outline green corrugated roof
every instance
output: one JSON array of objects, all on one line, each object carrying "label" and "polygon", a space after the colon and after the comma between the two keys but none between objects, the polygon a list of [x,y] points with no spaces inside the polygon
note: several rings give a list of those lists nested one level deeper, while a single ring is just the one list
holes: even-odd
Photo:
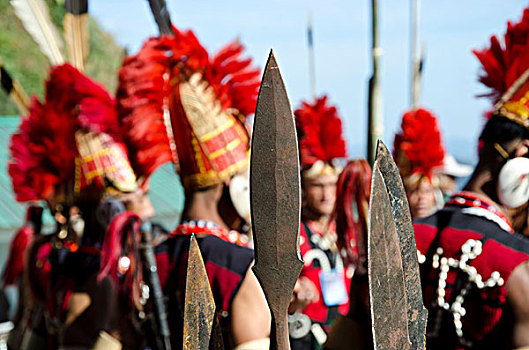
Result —
[{"label": "green corrugated roof", "polygon": [[[10,178],[8,174],[9,145],[11,135],[17,130],[20,120],[18,116],[5,116],[0,118],[0,231],[8,233],[14,231],[20,226],[24,219],[25,211],[24,205],[19,203],[15,200]],[[44,225],[52,225],[53,219],[47,212],[44,218]]]},{"label": "green corrugated roof", "polygon": [[[4,237],[0,237],[0,244],[5,240],[5,233],[12,233],[20,226],[24,219],[25,207],[17,202],[14,197],[10,178],[8,174],[7,167],[9,156],[9,144],[11,136],[17,130],[20,120],[18,116],[0,116],[0,233],[4,233]],[[172,164],[166,164],[153,174],[150,181],[151,189],[149,194],[156,212],[153,222],[160,223],[168,229],[173,229],[178,220],[183,207],[183,203],[184,193],[178,177],[174,172],[174,168]],[[44,225],[52,225],[53,219],[48,211],[44,218]]]}]

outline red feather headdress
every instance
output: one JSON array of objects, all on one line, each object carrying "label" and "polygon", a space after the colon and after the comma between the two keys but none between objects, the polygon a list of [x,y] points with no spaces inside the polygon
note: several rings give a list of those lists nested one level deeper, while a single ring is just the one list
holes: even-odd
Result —
[{"label": "red feather headdress", "polygon": [[433,169],[443,164],[444,154],[444,150],[441,140],[441,134],[437,124],[437,119],[432,113],[425,109],[419,108],[419,109],[407,111],[402,117],[401,132],[395,135],[394,146],[394,157],[403,178],[416,174],[426,177],[431,180],[433,173]]},{"label": "red feather headdress", "polygon": [[[89,186],[100,190],[104,189],[105,179],[135,181],[134,175],[127,160],[126,150],[121,140],[121,132],[116,113],[114,101],[104,89],[70,65],[66,64],[52,68],[47,84],[44,104],[34,98],[28,117],[23,120],[17,133],[12,136],[10,148],[11,156],[9,171],[17,200],[22,201],[49,199],[56,196],[59,186],[75,187],[78,193]],[[95,144],[93,135],[107,135],[95,141],[98,145],[105,144],[105,153],[99,155],[97,150],[87,149]],[[81,139],[89,143],[80,149]]]},{"label": "red feather headdress", "polygon": [[345,142],[342,136],[342,123],[335,107],[328,104],[326,95],[318,98],[311,104],[307,102],[302,102],[302,106],[295,111],[296,125],[299,140],[300,156],[302,166],[308,168],[320,161],[331,165],[332,161],[337,158],[346,158],[346,152]]},{"label": "red feather headdress", "polygon": [[249,137],[244,124],[246,117],[254,113],[260,83],[259,70],[252,66],[250,58],[243,59],[243,46],[237,41],[227,45],[211,58],[191,30],[183,31],[173,28],[174,35],[149,39],[137,54],[126,59],[120,73],[120,82],[118,92],[118,112],[126,132],[126,140],[131,151],[131,158],[139,176],[145,172],[152,171],[162,164],[172,160],[178,168],[185,187],[205,187],[225,181],[228,177],[246,167]]},{"label": "red feather headdress", "polygon": [[[522,77],[529,68],[529,8],[525,8],[521,21],[517,23],[508,22],[506,32],[503,38],[503,44],[497,36],[493,35],[490,40],[490,47],[482,50],[472,50],[482,65],[483,72],[480,77],[480,81],[492,90],[484,96],[490,97],[494,103],[498,103],[495,114],[506,117],[529,129],[529,105],[528,101],[529,85],[526,77]],[[513,90],[506,94],[512,86]]]}]

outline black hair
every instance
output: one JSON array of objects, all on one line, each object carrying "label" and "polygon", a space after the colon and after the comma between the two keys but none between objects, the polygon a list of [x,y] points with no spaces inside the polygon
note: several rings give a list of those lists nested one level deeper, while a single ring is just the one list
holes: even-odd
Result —
[{"label": "black hair", "polygon": [[529,139],[529,130],[517,123],[501,116],[493,115],[487,122],[481,134],[480,139],[485,143],[497,143],[504,146],[511,141],[519,138],[522,139]]}]

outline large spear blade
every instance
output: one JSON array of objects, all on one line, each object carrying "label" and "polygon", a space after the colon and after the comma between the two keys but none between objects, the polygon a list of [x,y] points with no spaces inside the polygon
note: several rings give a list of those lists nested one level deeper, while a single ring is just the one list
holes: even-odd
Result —
[{"label": "large spear blade", "polygon": [[222,349],[222,340],[213,339],[213,346],[210,346],[210,340],[212,332],[215,338],[219,335],[214,328],[216,319],[215,314],[215,303],[209,283],[208,278],[203,260],[198,244],[194,235],[191,235],[188,261],[184,313],[183,350],[200,349]]},{"label": "large spear blade", "polygon": [[373,170],[372,188],[370,203],[370,218],[368,250],[368,264],[370,291],[371,312],[374,344],[376,349],[424,349],[427,312],[423,305],[415,241],[409,208],[404,189],[398,170],[389,152],[384,144],[379,140],[377,148],[377,155]]},{"label": "large spear blade", "polygon": [[287,311],[295,283],[303,265],[299,255],[300,188],[297,139],[292,112],[286,90],[275,58],[271,50],[263,76],[255,116],[251,156],[250,183],[252,221],[255,243],[255,251],[256,263],[253,270],[262,287],[272,314],[273,320],[270,349],[289,349],[287,318]]}]

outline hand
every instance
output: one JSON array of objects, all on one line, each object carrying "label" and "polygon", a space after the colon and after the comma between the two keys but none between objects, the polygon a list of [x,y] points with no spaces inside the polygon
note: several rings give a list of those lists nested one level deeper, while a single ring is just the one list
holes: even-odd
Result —
[{"label": "hand", "polygon": [[296,282],[293,293],[288,310],[289,314],[292,314],[298,310],[303,310],[306,306],[312,302],[315,302],[319,300],[319,293],[317,288],[313,282],[309,278],[302,276]]}]

